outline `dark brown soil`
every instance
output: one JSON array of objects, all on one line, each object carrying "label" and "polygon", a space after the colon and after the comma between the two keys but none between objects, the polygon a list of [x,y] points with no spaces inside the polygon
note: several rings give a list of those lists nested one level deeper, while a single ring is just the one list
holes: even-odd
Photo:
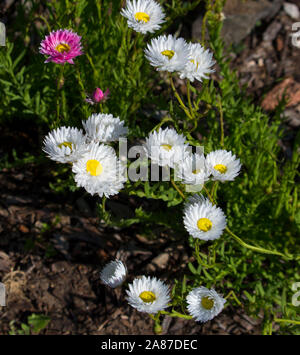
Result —
[{"label": "dark brown soil", "polygon": [[[100,225],[93,211],[95,201],[89,198],[77,197],[82,193],[73,193],[63,199],[54,194],[49,188],[45,173],[39,173],[32,165],[21,168],[5,170],[0,173],[0,191],[1,195],[0,212],[0,279],[5,284],[7,292],[7,306],[0,309],[0,334],[7,334],[11,329],[11,322],[15,321],[14,326],[19,330],[21,322],[26,323],[27,317],[33,313],[48,315],[52,320],[42,333],[49,334],[153,334],[152,320],[146,315],[138,313],[129,306],[124,298],[124,291],[107,289],[100,282],[99,271],[104,264],[115,257],[119,257],[126,262],[130,275],[154,274],[166,280],[173,276],[180,276],[180,271],[191,257],[184,251],[189,249],[171,242],[159,231],[157,240],[151,242],[137,233],[134,227],[127,230],[106,229]],[[204,325],[198,325],[193,322],[166,317],[163,321],[164,334],[225,334],[259,333],[259,321],[255,321],[242,314],[235,314],[236,310],[228,309],[213,321]],[[116,208],[120,208],[122,202],[114,201]],[[167,257],[172,254],[172,260]]]}]

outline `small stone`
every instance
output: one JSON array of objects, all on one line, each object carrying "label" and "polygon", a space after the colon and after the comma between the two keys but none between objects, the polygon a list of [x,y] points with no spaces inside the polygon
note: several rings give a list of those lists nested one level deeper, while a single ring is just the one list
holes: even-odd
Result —
[{"label": "small stone", "polygon": [[259,58],[258,62],[258,66],[261,67],[265,66],[264,65],[264,61],[263,58]]},{"label": "small stone", "polygon": [[166,267],[169,260],[170,255],[167,253],[163,253],[159,255],[152,260],[152,264],[153,264],[162,269]]},{"label": "small stone", "polygon": [[29,231],[30,231],[28,227],[22,224],[20,225],[19,226],[19,231],[25,234],[29,233]]},{"label": "small stone", "polygon": [[283,5],[284,10],[288,16],[295,20],[299,19],[300,15],[299,9],[297,5],[292,3],[286,2]]},{"label": "small stone", "polygon": [[300,83],[296,82],[293,78],[287,78],[273,88],[265,97],[261,105],[263,109],[271,111],[275,109],[281,99],[285,96],[287,101],[286,107],[294,106],[300,103]]}]

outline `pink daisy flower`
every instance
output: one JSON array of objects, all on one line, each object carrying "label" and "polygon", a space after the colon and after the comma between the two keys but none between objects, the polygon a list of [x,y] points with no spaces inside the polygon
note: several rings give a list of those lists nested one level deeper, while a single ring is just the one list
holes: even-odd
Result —
[{"label": "pink daisy flower", "polygon": [[110,92],[108,88],[103,94],[103,92],[100,88],[96,88],[94,92],[90,98],[89,96],[84,100],[87,102],[93,105],[98,103],[107,99]]},{"label": "pink daisy flower", "polygon": [[82,36],[79,36],[71,30],[61,30],[53,31],[41,42],[39,50],[41,54],[49,55],[49,56],[44,63],[53,62],[59,64],[63,64],[67,62],[74,65],[73,58],[83,54],[81,45],[80,41]]}]

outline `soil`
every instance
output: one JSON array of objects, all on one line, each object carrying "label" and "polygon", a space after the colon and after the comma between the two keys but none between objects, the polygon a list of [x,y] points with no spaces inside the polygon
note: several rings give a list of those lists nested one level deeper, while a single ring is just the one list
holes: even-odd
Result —
[{"label": "soil", "polygon": [[[2,198],[0,204],[0,279],[5,284],[7,293],[7,306],[0,308],[0,334],[7,334],[11,329],[13,320],[15,328],[19,329],[21,323],[27,323],[27,317],[33,313],[47,315],[52,319],[42,334],[153,334],[153,324],[151,319],[129,307],[120,289],[112,290],[101,284],[99,277],[99,271],[107,262],[116,257],[126,262],[130,274],[137,276],[142,274],[155,275],[165,280],[180,275],[180,271],[192,257],[185,252],[190,249],[171,242],[168,237],[157,231],[158,238],[152,241],[145,238],[133,228],[125,230],[103,228],[94,211],[95,201],[87,196],[85,198],[76,193],[61,197],[49,190],[49,182],[43,169],[38,170],[32,165],[17,169],[5,169],[0,172],[0,191]],[[189,321],[167,317],[163,318],[163,334],[259,334],[261,319],[253,320],[241,312],[228,308],[216,319],[203,325]],[[119,209],[122,202],[113,200]],[[171,253],[172,259],[167,258]]]}]

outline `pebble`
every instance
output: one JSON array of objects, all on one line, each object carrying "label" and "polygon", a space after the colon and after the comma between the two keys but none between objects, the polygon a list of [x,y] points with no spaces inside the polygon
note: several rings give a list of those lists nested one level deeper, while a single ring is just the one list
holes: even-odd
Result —
[{"label": "pebble", "polygon": [[283,5],[284,10],[288,16],[295,20],[299,19],[300,15],[299,9],[297,5],[292,3],[286,2]]}]

